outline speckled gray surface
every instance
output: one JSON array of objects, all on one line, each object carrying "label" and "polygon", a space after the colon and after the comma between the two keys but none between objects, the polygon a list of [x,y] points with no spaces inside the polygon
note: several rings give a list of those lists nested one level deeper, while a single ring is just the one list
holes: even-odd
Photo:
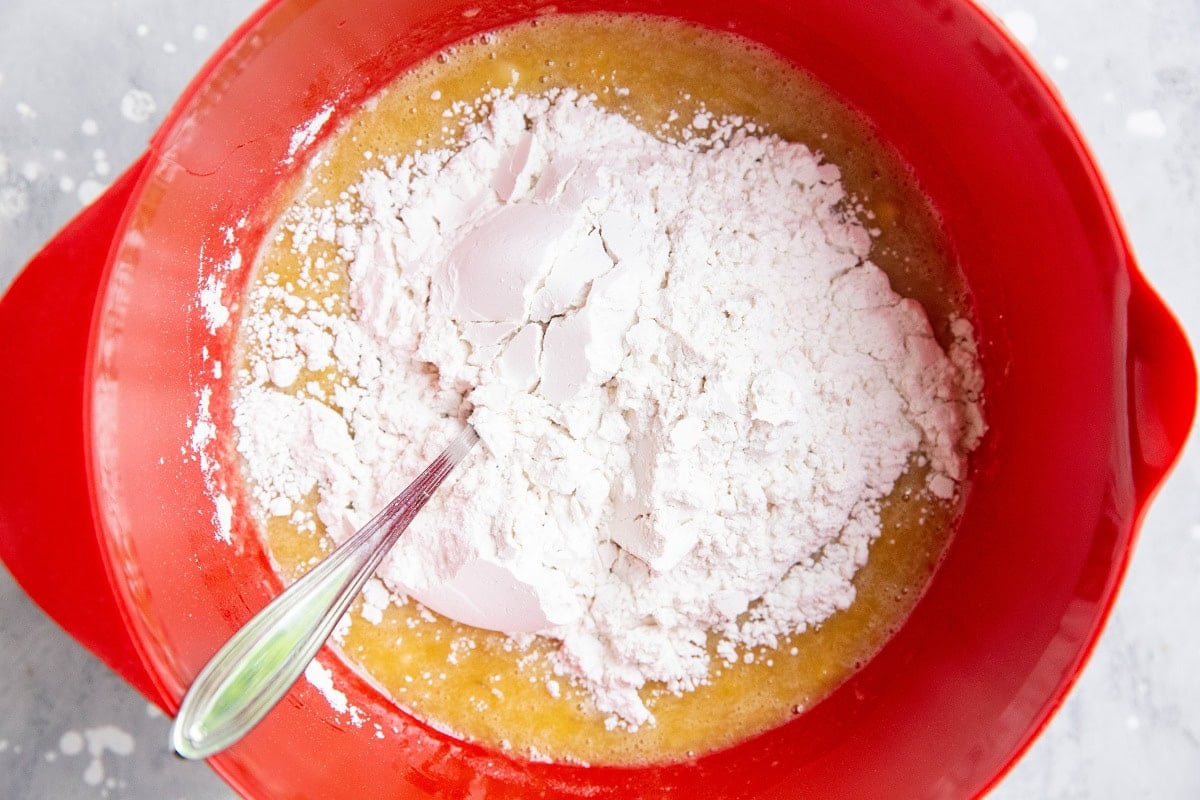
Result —
[{"label": "speckled gray surface", "polygon": [[[257,5],[250,0],[212,0],[202,4],[168,0],[113,0],[107,3],[0,0],[0,285],[5,287],[31,254],[136,156],[176,96],[215,47]],[[1033,748],[992,794],[993,800],[1092,798],[1200,798],[1200,582],[1200,452],[1194,440],[1148,516],[1114,615],[1087,669],[1063,708]],[[1058,84],[1111,183],[1145,272],[1182,320],[1193,341],[1200,341],[1200,5],[1195,0],[989,0]],[[166,748],[167,720],[47,620],[0,570],[0,798],[228,798],[232,794],[205,766],[177,761]],[[143,122],[137,108],[130,103],[150,97],[155,107]]]}]

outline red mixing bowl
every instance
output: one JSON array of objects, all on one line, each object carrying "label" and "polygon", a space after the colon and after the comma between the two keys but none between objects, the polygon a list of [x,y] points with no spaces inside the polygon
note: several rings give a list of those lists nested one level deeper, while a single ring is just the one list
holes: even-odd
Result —
[{"label": "red mixing bowl", "polygon": [[[556,0],[558,13],[603,9],[672,15],[756,39],[811,72],[868,116],[908,159],[941,213],[974,294],[991,432],[975,460],[975,480],[956,536],[925,597],[885,649],[827,700],[783,727],[691,763],[635,770],[535,764],[455,740],[411,719],[327,652],[321,657],[367,722],[356,728],[305,681],[243,742],[210,763],[246,797],[544,797],[867,798],[970,797],[986,791],[1030,743],[1074,682],[1108,614],[1146,504],[1179,453],[1196,408],[1195,364],[1179,327],[1138,273],[1108,192],[1052,88],[990,18],[967,0],[743,0],[737,4],[686,0]],[[408,66],[461,38],[550,9],[522,0],[276,0],[265,7],[227,42],[186,92],[141,159],[30,263],[0,303],[0,417],[22,423],[5,432],[0,472],[0,553],[21,584],[50,615],[154,701],[173,711],[192,678],[226,638],[281,589],[248,518],[231,449],[227,382],[217,382],[211,408],[219,432],[215,481],[234,501],[233,545],[216,542],[202,465],[187,450],[199,387],[212,383],[210,358],[231,364],[233,324],[210,333],[196,298],[199,286],[218,274],[233,314],[281,188],[298,174],[304,155],[289,159],[294,132],[331,103],[334,124]],[[236,247],[242,268],[221,272]]]}]

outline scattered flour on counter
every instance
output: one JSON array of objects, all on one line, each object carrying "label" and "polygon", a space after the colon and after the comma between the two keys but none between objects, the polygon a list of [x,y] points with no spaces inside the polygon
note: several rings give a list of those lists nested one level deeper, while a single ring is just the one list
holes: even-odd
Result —
[{"label": "scattered flour on counter", "polygon": [[102,177],[107,176],[111,171],[111,167],[108,160],[106,151],[97,147],[93,152],[92,156],[93,160],[93,171],[95,175]]},{"label": "scattered flour on counter", "polygon": [[[0,221],[15,220],[26,212],[29,207],[29,197],[25,187],[19,183],[6,183],[0,184]],[[10,161],[4,152],[0,151],[0,179],[10,179]]]},{"label": "scattered flour on counter", "polygon": [[[469,420],[483,441],[411,527],[379,572],[387,587],[468,624],[558,640],[558,676],[587,688],[612,724],[634,727],[654,721],[638,692],[650,680],[682,693],[706,682],[712,634],[729,657],[817,624],[855,601],[852,580],[880,529],[879,504],[917,455],[929,468],[929,492],[950,499],[966,475],[966,456],[982,436],[981,383],[970,322],[955,320],[950,354],[940,349],[920,304],[893,293],[885,274],[869,261],[871,235],[854,214],[838,170],[802,146],[748,133],[743,121],[699,115],[686,144],[659,140],[570,91],[544,96],[495,94],[454,110],[471,118],[459,147],[376,159],[350,195],[331,205],[294,207],[282,223],[310,276],[323,274],[325,247],[349,264],[349,312],[305,300],[277,283],[259,288],[242,323],[251,358],[234,405],[238,444],[259,509],[312,528],[298,507],[316,489],[316,517],[336,542],[364,524]],[[327,389],[313,378],[328,370],[341,377]]]},{"label": "scattered flour on counter", "polygon": [[105,779],[104,757],[107,752],[117,756],[129,756],[135,751],[135,741],[131,735],[118,727],[110,725],[105,725],[80,731],[68,730],[60,738],[58,748],[63,755],[74,756],[83,753],[86,747],[90,760],[83,773],[83,782],[90,786],[99,786],[103,784],[112,788],[117,782],[113,779]]},{"label": "scattered flour on counter", "polygon": [[28,193],[18,185],[5,185],[0,187],[0,220],[12,220],[22,215],[29,208]]},{"label": "scattered flour on counter", "polygon": [[85,179],[79,182],[76,191],[77,198],[82,206],[88,206],[104,192],[106,186],[100,182],[90,179]]},{"label": "scattered flour on counter", "polygon": [[145,122],[151,118],[157,109],[156,103],[152,95],[141,89],[129,89],[120,101],[120,109],[122,116],[130,122],[139,123]]},{"label": "scattered flour on counter", "polygon": [[28,161],[21,167],[21,175],[28,183],[33,183],[39,180],[45,173],[45,168],[41,163],[34,161]]},{"label": "scattered flour on counter", "polygon": [[62,753],[66,755],[76,755],[82,752],[84,747],[85,742],[83,736],[78,732],[73,730],[69,730],[60,737],[59,747]]},{"label": "scattered flour on counter", "polygon": [[1156,109],[1148,109],[1134,112],[1129,114],[1126,120],[1126,130],[1133,135],[1145,138],[1162,138],[1166,133],[1167,128],[1164,119]]}]

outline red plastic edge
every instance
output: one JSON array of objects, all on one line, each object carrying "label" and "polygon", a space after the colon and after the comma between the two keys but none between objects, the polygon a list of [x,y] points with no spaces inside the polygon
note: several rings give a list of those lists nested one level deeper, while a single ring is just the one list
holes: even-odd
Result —
[{"label": "red plastic edge", "polygon": [[241,45],[270,13],[280,4],[281,0],[263,0],[260,5],[237,26],[213,52],[184,88],[152,136],[149,143],[149,152],[159,151],[163,144],[175,130],[179,122],[189,110],[195,98],[209,83],[212,76],[233,50]]},{"label": "red plastic edge", "polygon": [[150,159],[147,153],[122,174],[102,196],[78,215],[27,264],[0,301],[0,369],[10,390],[0,393],[0,417],[20,422],[6,427],[3,440],[4,459],[0,460],[0,558],[23,589],[55,622],[152,701],[163,702],[134,645],[111,586],[97,535],[86,459],[85,382],[94,308],[114,239],[130,199]]},{"label": "red plastic edge", "polygon": [[[1198,385],[1197,364],[1181,324],[1144,278],[1130,253],[1131,288],[1128,306],[1128,336],[1127,373],[1132,466],[1137,511],[1130,541],[1111,579],[1116,589],[1110,592],[1086,647],[1078,654],[1072,672],[1043,709],[1043,717],[1005,765],[975,797],[982,798],[995,788],[1030,750],[1070,695],[1092,656],[1116,604],[1142,524],[1155,497],[1180,458],[1197,415]],[[1105,195],[1111,203],[1111,194],[1105,185]]]},{"label": "red plastic edge", "polygon": [[1129,432],[1134,458],[1132,466],[1137,512],[1129,545],[1113,576],[1114,590],[1110,592],[1087,644],[1079,654],[1071,674],[1047,702],[1041,720],[998,772],[974,796],[982,799],[1005,778],[1039,738],[1072,691],[1095,650],[1114,608],[1143,520],[1155,496],[1181,456],[1197,414],[1197,363],[1182,326],[1142,274],[1131,248],[1129,235],[1110,187],[1100,171],[1099,162],[1055,83],[1000,19],[977,0],[965,1],[1008,44],[1013,54],[1023,62],[1030,75],[1051,98],[1075,142],[1126,248],[1125,257],[1130,275],[1127,338],[1128,346],[1127,365]]},{"label": "red plastic edge", "polygon": [[[1142,525],[1152,502],[1181,456],[1197,416],[1198,378],[1196,361],[1181,324],[1142,275],[1131,253],[1127,254],[1132,281],[1128,306],[1128,339],[1127,370],[1130,434],[1133,457],[1132,469],[1137,511],[1129,544],[1112,578],[1116,590],[1110,592],[1089,641],[1079,654],[1071,674],[1043,709],[1043,717],[997,775],[974,797],[983,798],[1005,778],[1032,747],[1065,702],[1092,657],[1115,606]],[[1111,191],[1104,185],[1104,194],[1112,204]],[[1121,236],[1128,240],[1122,224]]]},{"label": "red plastic edge", "polygon": [[1132,449],[1134,455],[1133,474],[1141,518],[1164,479],[1177,462],[1195,419],[1197,408],[1197,368],[1194,354],[1178,321],[1140,273],[1134,273],[1129,304],[1129,334],[1128,371]]}]

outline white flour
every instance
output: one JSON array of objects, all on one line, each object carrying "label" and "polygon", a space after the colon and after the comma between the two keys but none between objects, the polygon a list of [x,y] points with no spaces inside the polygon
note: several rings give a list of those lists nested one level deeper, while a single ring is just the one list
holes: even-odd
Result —
[{"label": "white flour", "polygon": [[[633,727],[652,720],[638,690],[652,679],[684,692],[707,679],[709,633],[719,636],[722,658],[817,624],[854,602],[853,577],[880,529],[879,503],[916,455],[931,464],[930,491],[952,497],[983,427],[971,326],[960,319],[951,355],[939,349],[921,306],[892,292],[885,274],[868,261],[872,235],[851,213],[837,167],[822,163],[806,147],[752,134],[753,126],[697,114],[686,144],[662,142],[569,92],[551,97],[490,97],[491,113],[466,128],[461,149],[383,160],[337,205],[293,210],[286,224],[314,285],[328,280],[328,269],[308,252],[314,241],[333,242],[350,266],[350,312],[300,298],[290,284],[261,290],[244,325],[252,360],[235,407],[239,449],[263,512],[315,529],[300,503],[316,489],[317,515],[334,540],[342,540],[399,491],[469,418],[484,441],[413,525],[379,573],[390,589],[473,625],[558,639],[557,672],[587,688],[611,723]],[[309,375],[329,368],[346,377],[328,393]],[[374,591],[372,614],[388,600]]]}]

